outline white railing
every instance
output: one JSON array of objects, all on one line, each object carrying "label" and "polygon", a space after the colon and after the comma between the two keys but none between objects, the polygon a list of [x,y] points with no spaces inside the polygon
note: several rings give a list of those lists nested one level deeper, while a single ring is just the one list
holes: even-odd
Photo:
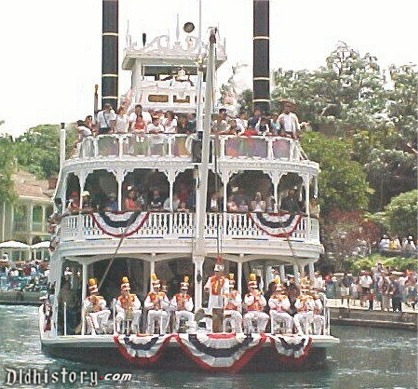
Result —
[{"label": "white railing", "polygon": [[[220,237],[225,240],[236,238],[247,239],[277,240],[278,239],[267,234],[257,227],[248,214],[242,213],[207,213],[205,227],[205,239],[216,238]],[[173,213],[167,212],[151,212],[147,220],[139,230],[130,236],[130,238],[164,238],[168,239],[185,238],[193,239],[195,230],[195,214],[191,213],[177,212]],[[102,239],[111,239],[112,237],[103,232],[101,229],[94,225],[92,217],[88,214],[66,215],[62,220],[61,224],[60,239],[61,242],[72,241],[78,241]],[[301,221],[291,235],[289,239],[295,239],[301,241],[319,241],[319,225],[317,220],[303,216]]]},{"label": "white railing", "polygon": [[[175,157],[191,159],[191,149],[194,136],[190,136],[183,134],[130,134],[115,134],[84,138],[77,146],[76,154],[71,157],[85,159],[105,157],[121,158],[126,157]],[[298,141],[293,139],[276,136],[232,136],[219,136],[219,145],[216,149],[221,159],[231,159],[240,158],[274,160],[287,160],[298,161],[306,159]],[[215,137],[211,135],[212,150],[214,150]]]}]

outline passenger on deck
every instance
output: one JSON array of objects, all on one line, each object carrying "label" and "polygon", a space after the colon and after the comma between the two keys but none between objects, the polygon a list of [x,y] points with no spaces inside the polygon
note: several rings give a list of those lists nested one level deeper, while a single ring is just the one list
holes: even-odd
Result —
[{"label": "passenger on deck", "polygon": [[300,131],[300,126],[298,118],[294,112],[293,112],[296,108],[296,104],[291,101],[287,100],[282,100],[283,109],[281,114],[280,114],[278,119],[280,127],[280,129],[284,129],[289,137],[291,137],[294,139],[298,139]]},{"label": "passenger on deck", "polygon": [[280,208],[291,213],[298,213],[301,211],[298,199],[297,198],[297,194],[295,189],[290,189],[287,196],[282,200]]},{"label": "passenger on deck", "polygon": [[148,124],[151,123],[152,119],[150,113],[142,110],[142,105],[138,104],[137,104],[134,111],[129,116],[129,122],[130,130],[133,132],[143,132]]},{"label": "passenger on deck", "polygon": [[212,134],[219,134],[226,131],[228,126],[227,121],[227,110],[224,108],[220,108],[218,112],[218,114],[216,118],[213,122],[211,126],[211,130]]},{"label": "passenger on deck", "polygon": [[105,211],[114,212],[118,211],[118,204],[115,193],[110,193],[104,207]]},{"label": "passenger on deck", "polygon": [[[118,298],[116,304],[116,331],[120,334],[122,329],[121,326],[122,321],[130,322],[130,330],[134,333],[139,332],[139,323],[142,311],[141,310],[141,302],[135,294],[130,293],[131,289],[128,277],[123,277],[121,285],[121,294]],[[129,329],[127,328],[124,330],[129,331]]]},{"label": "passenger on deck", "polygon": [[98,133],[99,135],[106,134],[113,132],[116,118],[116,115],[111,105],[112,104],[106,103],[101,111],[98,113],[97,118]]},{"label": "passenger on deck", "polygon": [[162,125],[163,125],[165,129],[165,133],[176,133],[177,125],[177,119],[174,112],[170,110],[168,110],[165,114],[163,119],[162,121]]},{"label": "passenger on deck", "polygon": [[152,274],[152,290],[148,294],[144,302],[144,308],[148,309],[147,322],[147,334],[154,334],[155,330],[155,321],[158,320],[160,328],[160,334],[165,334],[169,323],[169,318],[167,310],[170,306],[170,302],[165,292],[160,290],[161,286],[160,281],[157,277],[156,274]]},{"label": "passenger on deck", "polygon": [[254,127],[257,133],[257,135],[263,136],[268,135],[272,135],[272,133],[270,127],[270,121],[266,116],[262,116],[259,121]]},{"label": "passenger on deck", "polygon": [[160,134],[164,133],[164,128],[162,124],[160,122],[160,118],[157,116],[153,116],[152,119],[151,124],[150,122],[147,126],[147,133],[152,134]]},{"label": "passenger on deck", "polygon": [[100,334],[105,334],[109,317],[111,313],[109,309],[106,306],[106,301],[103,297],[99,295],[98,287],[95,279],[91,278],[89,281],[89,290],[90,296],[86,297],[84,301],[85,317],[87,325],[87,331],[93,335]]},{"label": "passenger on deck", "polygon": [[235,285],[234,274],[230,272],[228,281],[229,287],[229,291],[225,294],[224,299],[224,322],[226,317],[230,316],[230,323],[232,332],[238,333],[242,333],[242,316],[241,312],[242,306],[242,299],[240,293],[235,289]]},{"label": "passenger on deck", "polygon": [[137,198],[137,193],[134,187],[129,186],[127,189],[128,193],[123,202],[123,210],[128,211],[133,211],[140,210],[140,205]]},{"label": "passenger on deck", "polygon": [[152,195],[149,202],[149,210],[155,211],[162,210],[163,208],[164,201],[162,197],[161,198],[160,190],[158,189],[154,189],[152,193]]},{"label": "passenger on deck", "polygon": [[251,211],[256,212],[265,212],[266,210],[266,203],[262,198],[261,192],[256,192],[254,199],[254,200],[251,201],[250,205]]},{"label": "passenger on deck", "polygon": [[124,134],[128,132],[129,124],[129,118],[126,112],[126,111],[125,107],[121,106],[117,109],[114,128],[114,132],[120,134]]},{"label": "passenger on deck", "polygon": [[[257,331],[259,333],[264,333],[266,329],[267,324],[269,320],[269,316],[264,312],[264,308],[267,303],[266,300],[261,291],[258,290],[258,285],[255,274],[251,273],[249,278],[248,287],[249,292],[245,295],[244,299],[244,303],[246,307],[247,313],[244,314],[243,320],[245,332],[249,333]],[[256,322],[257,329],[253,328],[253,321]]]},{"label": "passenger on deck", "polygon": [[94,211],[93,210],[93,208],[92,203],[90,197],[90,192],[88,191],[84,191],[81,193],[82,201],[82,211],[86,213]]},{"label": "passenger on deck", "polygon": [[78,192],[74,191],[70,194],[68,202],[68,210],[70,213],[73,212],[79,211],[80,207],[80,197]]},{"label": "passenger on deck", "polygon": [[185,276],[183,281],[180,285],[180,292],[174,295],[171,301],[171,305],[174,310],[175,308],[175,332],[179,332],[180,328],[181,320],[184,319],[188,322],[192,322],[194,318],[192,311],[194,306],[192,297],[188,294],[189,282],[189,277]]}]

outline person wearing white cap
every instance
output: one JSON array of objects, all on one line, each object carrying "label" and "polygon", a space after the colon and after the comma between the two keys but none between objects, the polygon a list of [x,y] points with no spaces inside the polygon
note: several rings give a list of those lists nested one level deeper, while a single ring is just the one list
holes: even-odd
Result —
[{"label": "person wearing white cap", "polygon": [[267,303],[265,298],[262,293],[258,290],[258,286],[255,273],[251,273],[249,278],[248,287],[249,292],[245,295],[244,299],[244,303],[248,312],[244,316],[243,321],[245,330],[247,333],[255,331],[254,330],[252,322],[255,321],[257,325],[257,333],[264,333],[269,320],[269,316],[263,310]]},{"label": "person wearing white cap", "polygon": [[169,318],[167,310],[170,306],[170,302],[165,292],[160,290],[161,286],[160,280],[158,279],[156,274],[152,274],[151,278],[152,282],[152,290],[148,294],[144,302],[144,308],[148,309],[147,323],[147,334],[154,334],[155,330],[155,322],[158,318],[160,326],[160,334],[165,334],[169,323]]},{"label": "person wearing white cap", "polygon": [[91,278],[89,281],[89,290],[90,296],[86,297],[83,304],[85,312],[85,316],[87,324],[87,329],[92,335],[96,335],[98,333],[106,333],[106,326],[108,322],[109,317],[111,313],[109,309],[106,308],[106,300],[102,296],[98,295],[98,290],[97,283],[95,279]]},{"label": "person wearing white cap", "polygon": [[242,333],[242,321],[243,321],[241,312],[242,300],[241,296],[235,288],[234,274],[230,273],[228,282],[229,286],[229,291],[224,297],[224,318],[230,316],[231,320],[230,322],[232,331],[236,333]]},{"label": "person wearing white cap", "polygon": [[179,293],[175,294],[171,301],[171,305],[175,310],[175,331],[179,333],[180,323],[183,318],[188,322],[193,321],[194,316],[192,312],[194,306],[192,297],[188,293],[189,282],[189,277],[185,275],[183,282],[181,282],[180,291]]},{"label": "person wearing white cap", "polygon": [[285,334],[292,334],[293,318],[289,313],[290,307],[290,302],[288,296],[284,292],[281,285],[278,281],[276,284],[276,290],[269,299],[268,304],[270,308],[270,314],[272,325],[271,332],[275,334],[275,324],[278,322],[284,322],[285,326]]},{"label": "person wearing white cap", "polygon": [[[131,326],[130,330],[135,333],[139,331],[139,321],[142,313],[141,308],[141,303],[136,294],[130,293],[131,289],[128,277],[122,277],[121,290],[121,294],[118,298],[116,304],[116,313],[117,332],[120,333],[121,331],[121,325],[122,321],[131,322]],[[129,331],[128,327],[126,330]]]}]

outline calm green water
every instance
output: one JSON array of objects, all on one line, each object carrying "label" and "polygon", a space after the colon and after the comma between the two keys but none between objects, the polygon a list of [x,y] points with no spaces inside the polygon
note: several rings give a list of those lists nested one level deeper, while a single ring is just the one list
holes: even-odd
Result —
[{"label": "calm green water", "polygon": [[[193,373],[174,371],[147,372],[138,370],[132,372],[132,379],[128,382],[108,382],[98,381],[97,386],[91,386],[85,382],[80,384],[78,375],[76,383],[71,384],[23,385],[15,383],[12,388],[83,388],[87,387],[108,388],[188,388],[228,389],[323,388],[349,389],[366,388],[418,388],[417,367],[417,334],[411,331],[386,330],[354,327],[334,327],[332,333],[341,339],[341,344],[328,352],[328,368],[324,370],[299,373],[253,374],[241,373],[237,375]],[[92,370],[102,376],[109,373],[124,373],[119,370],[114,370],[100,366],[83,366],[76,363],[48,358],[42,354],[37,331],[37,307],[16,307],[0,306],[0,326],[2,337],[0,344],[0,388],[6,388],[8,369],[38,369],[38,371],[60,372],[63,367],[70,371],[76,372],[85,371],[89,374]]]}]

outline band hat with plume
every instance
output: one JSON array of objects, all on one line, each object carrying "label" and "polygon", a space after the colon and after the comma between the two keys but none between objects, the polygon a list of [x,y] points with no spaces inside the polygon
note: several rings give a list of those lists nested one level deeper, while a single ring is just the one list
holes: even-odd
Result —
[{"label": "band hat with plume", "polygon": [[184,276],[183,282],[181,282],[181,289],[186,290],[188,289],[189,285],[189,278],[188,276]]},{"label": "band hat with plume", "polygon": [[128,277],[124,276],[123,278],[122,276],[121,290],[128,290],[129,292],[130,288],[131,290],[129,281]]},{"label": "band hat with plume", "polygon": [[98,293],[98,290],[97,283],[96,279],[92,278],[90,278],[88,283],[89,285],[89,294]]},{"label": "band hat with plume", "polygon": [[216,261],[214,268],[214,271],[217,272],[222,271],[224,270],[224,266],[223,261],[221,256],[217,256]]},{"label": "band hat with plume", "polygon": [[258,285],[256,275],[255,273],[251,273],[249,276],[248,288],[249,287],[254,288],[258,288]]},{"label": "band hat with plume", "polygon": [[152,284],[154,288],[160,288],[161,286],[160,281],[155,273],[154,272],[151,276],[151,278]]}]

